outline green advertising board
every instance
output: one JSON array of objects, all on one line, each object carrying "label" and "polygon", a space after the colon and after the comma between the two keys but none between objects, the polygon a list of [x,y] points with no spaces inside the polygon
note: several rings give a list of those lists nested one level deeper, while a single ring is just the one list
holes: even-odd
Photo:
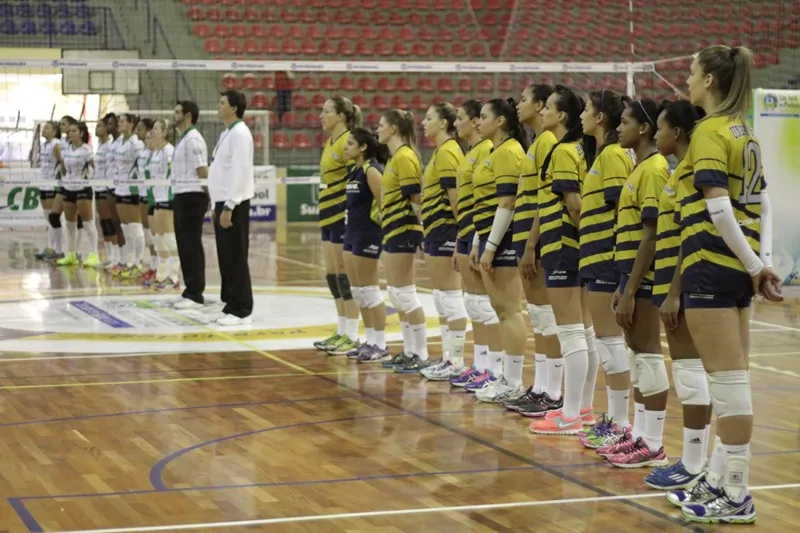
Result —
[{"label": "green advertising board", "polygon": [[[286,219],[287,223],[299,222],[316,222],[318,219],[319,205],[319,184],[286,184]],[[319,166],[295,165],[287,167],[286,177],[310,177],[319,175]]]}]

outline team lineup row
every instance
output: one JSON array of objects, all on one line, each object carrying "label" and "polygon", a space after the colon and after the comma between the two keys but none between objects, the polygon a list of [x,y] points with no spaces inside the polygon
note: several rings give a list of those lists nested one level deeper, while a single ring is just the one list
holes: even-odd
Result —
[{"label": "team lineup row", "polygon": [[[314,344],[320,350],[450,383],[534,419],[530,431],[544,435],[577,435],[580,442],[619,468],[656,467],[644,480],[649,486],[670,491],[666,495],[691,520],[703,522],[754,522],[755,508],[747,488],[752,420],[748,365],[750,303],[756,293],[780,302],[780,280],[771,266],[771,221],[759,146],[744,118],[750,96],[750,50],[713,45],[697,54],[687,81],[691,101],[630,100],[610,90],[592,91],[585,100],[567,86],[531,85],[515,100],[467,101],[457,109],[447,103],[430,106],[421,127],[437,148],[423,171],[416,149],[415,118],[409,111],[389,110],[380,120],[376,136],[359,126],[359,109],[342,96],[327,100],[319,119],[330,137],[321,158],[320,224],[329,286],[337,305],[340,326],[331,337]],[[673,361],[673,382],[684,411],[684,447],[681,460],[670,466],[662,444],[669,380],[661,345],[662,320]],[[429,360],[424,315],[415,287],[415,254],[422,247],[442,331],[443,359]],[[385,342],[386,309],[379,285],[378,260],[382,254],[389,301],[398,312],[403,331],[403,353],[392,357]],[[535,333],[535,382],[526,390],[521,381],[527,334],[519,300],[524,293]],[[597,420],[591,403],[599,366],[606,374],[609,411]],[[467,320],[471,321],[475,341],[474,366],[463,363]],[[712,405],[717,421],[713,450],[707,462]],[[366,343],[357,343],[359,314],[366,328]],[[630,425],[628,398],[633,384],[635,412]],[[533,142],[528,146],[525,129],[533,130]],[[666,157],[679,160],[671,173]]]}]

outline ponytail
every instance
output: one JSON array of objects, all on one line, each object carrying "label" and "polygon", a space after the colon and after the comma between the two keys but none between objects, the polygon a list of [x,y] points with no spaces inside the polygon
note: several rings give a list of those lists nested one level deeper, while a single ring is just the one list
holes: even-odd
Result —
[{"label": "ponytail", "polygon": [[546,157],[542,167],[540,178],[544,180],[552,159],[552,155],[558,146],[564,143],[574,143],[580,141],[584,152],[587,168],[591,167],[596,156],[596,140],[592,137],[583,134],[582,122],[580,116],[585,106],[584,100],[570,88],[562,85],[556,85],[555,92],[558,96],[555,104],[558,111],[566,113],[567,117],[566,125],[567,133],[555,144]]},{"label": "ponytail", "polygon": [[508,135],[513,138],[522,146],[523,150],[527,150],[528,146],[527,137],[525,130],[518,117],[516,110],[517,104],[512,97],[507,99],[494,99],[490,100],[485,104],[490,106],[495,116],[505,118],[505,130]]},{"label": "ponytail", "polygon": [[720,106],[709,116],[745,117],[750,108],[751,100],[751,73],[753,62],[753,52],[745,47],[730,47],[722,45],[715,45],[706,48],[699,53],[696,60],[703,73],[712,75],[720,97]]},{"label": "ponytail", "polygon": [[387,123],[397,128],[397,132],[403,142],[413,149],[416,153],[417,149],[417,139],[415,118],[413,113],[407,110],[391,109],[384,114]]},{"label": "ponytail", "polygon": [[360,107],[352,103],[352,101],[345,97],[340,96],[336,96],[330,99],[333,104],[336,113],[344,116],[345,126],[349,131],[362,126],[362,113]]}]

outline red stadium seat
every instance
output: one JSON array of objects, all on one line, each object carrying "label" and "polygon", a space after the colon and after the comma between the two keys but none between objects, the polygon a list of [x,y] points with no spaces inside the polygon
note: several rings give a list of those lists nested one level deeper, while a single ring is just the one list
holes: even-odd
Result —
[{"label": "red stadium seat", "polygon": [[365,126],[372,128],[376,127],[378,124],[380,120],[380,116],[376,114],[369,114],[364,117],[363,123],[364,121]]},{"label": "red stadium seat", "polygon": [[205,39],[204,49],[207,53],[212,54],[220,54],[223,50],[221,43],[217,39],[213,38]]},{"label": "red stadium seat", "polygon": [[304,55],[316,55],[318,51],[318,46],[314,41],[310,40],[304,40],[301,44],[300,53]]},{"label": "red stadium seat", "polygon": [[396,94],[391,97],[390,103],[390,107],[394,109],[407,109],[407,104],[403,96],[399,94]]},{"label": "red stadium seat", "polygon": [[355,51],[350,41],[345,40],[339,42],[337,53],[342,56],[350,57],[355,55]]},{"label": "red stadium seat", "polygon": [[260,81],[256,75],[251,73],[246,73],[242,78],[242,87],[246,90],[257,90],[262,88]]},{"label": "red stadium seat", "polygon": [[373,96],[371,104],[371,108],[381,110],[385,110],[389,108],[389,104],[384,96],[380,94]]},{"label": "red stadium seat", "polygon": [[359,79],[357,84],[358,90],[364,92],[371,92],[375,90],[375,88],[372,77],[365,76],[360,78]]},{"label": "red stadium seat", "polygon": [[389,47],[387,43],[383,41],[378,41],[375,46],[375,54],[383,57],[387,57],[392,55],[392,51]]},{"label": "red stadium seat", "polygon": [[250,103],[253,109],[262,110],[268,108],[268,102],[267,97],[262,93],[258,92],[253,95]]},{"label": "red stadium seat", "polygon": [[297,45],[295,41],[291,39],[285,39],[281,45],[281,54],[288,56],[295,56],[298,52]]},{"label": "red stadium seat", "polygon": [[309,76],[305,76],[300,79],[300,89],[307,91],[314,91],[318,89],[318,83],[316,78]]},{"label": "red stadium seat", "polygon": [[400,42],[396,42],[393,47],[392,51],[395,56],[400,57],[408,57],[410,53],[408,47],[404,43]]},{"label": "red stadium seat", "polygon": [[319,54],[322,56],[331,56],[335,55],[335,50],[330,42],[326,40],[320,44],[319,49]]},{"label": "red stadium seat", "polygon": [[299,149],[306,149],[311,148],[312,144],[311,140],[307,134],[303,132],[299,132],[294,134],[292,141],[292,148]]},{"label": "red stadium seat", "polygon": [[268,34],[265,27],[261,25],[255,24],[250,27],[250,34],[255,38],[264,39]]},{"label": "red stadium seat", "polygon": [[226,54],[238,55],[242,53],[242,47],[237,39],[230,38],[225,40],[223,47]]},{"label": "red stadium seat", "polygon": [[311,100],[311,109],[322,109],[327,98],[321,94],[315,94]]},{"label": "red stadium seat", "polygon": [[356,84],[352,78],[346,76],[342,76],[339,81],[339,89],[343,91],[352,91],[356,89]]},{"label": "red stadium seat", "polygon": [[232,35],[236,37],[243,38],[249,36],[249,30],[247,26],[243,24],[235,24],[232,28]]},{"label": "red stadium seat", "polygon": [[453,91],[453,87],[452,82],[450,78],[445,77],[437,79],[437,90],[440,92],[449,92]]},{"label": "red stadium seat", "polygon": [[253,136],[253,141],[255,150],[256,149],[263,149],[265,145],[265,139],[263,134],[259,133],[255,133]]},{"label": "red stadium seat", "polygon": [[292,106],[294,109],[303,110],[310,109],[310,103],[307,98],[307,97],[301,94],[294,94],[292,98]]},{"label": "red stadium seat", "polygon": [[369,105],[366,99],[363,95],[357,94],[355,95],[354,95],[352,99],[351,99],[353,103],[354,104],[358,106],[363,110],[364,109],[368,109]]},{"label": "red stadium seat", "polygon": [[402,77],[397,79],[395,90],[397,91],[408,92],[412,91],[412,87],[410,82],[407,77]]},{"label": "red stadium seat", "polygon": [[197,6],[193,6],[188,10],[186,14],[190,21],[201,21],[205,19],[205,15],[203,11]]},{"label": "red stadium seat", "polygon": [[262,13],[258,10],[250,8],[245,10],[243,16],[243,20],[250,22],[259,22],[262,17]]},{"label": "red stadium seat", "polygon": [[421,58],[425,58],[429,57],[430,53],[429,48],[425,44],[419,43],[415,43],[412,47],[411,51],[411,55]]},{"label": "red stadium seat", "polygon": [[302,124],[299,118],[295,112],[289,111],[284,114],[282,119],[282,123],[285,127],[295,129],[302,128]]},{"label": "red stadium seat", "polygon": [[287,136],[284,132],[280,131],[272,131],[272,144],[274,148],[279,149],[283,149],[290,148],[291,144]]},{"label": "red stadium seat", "polygon": [[198,23],[194,25],[194,30],[193,32],[195,36],[202,38],[209,38],[212,34],[211,28],[207,24],[203,23]]},{"label": "red stadium seat", "polygon": [[424,92],[429,92],[433,91],[433,85],[430,79],[426,77],[418,79],[417,86],[417,91]]},{"label": "red stadium seat", "polygon": [[205,13],[205,19],[211,21],[219,21],[223,19],[222,13],[217,8],[210,8]]},{"label": "red stadium seat", "polygon": [[233,22],[238,22],[242,20],[242,13],[237,9],[231,8],[225,10],[224,17],[226,21]]},{"label": "red stadium seat", "polygon": [[319,114],[314,112],[309,112],[304,115],[302,120],[303,124],[307,127],[313,127],[319,123]]},{"label": "red stadium seat", "polygon": [[260,53],[260,47],[258,43],[255,39],[246,39],[243,44],[243,50],[245,54],[255,55]]},{"label": "red stadium seat", "polygon": [[473,83],[471,78],[461,78],[458,82],[458,92],[473,92]]},{"label": "red stadium seat", "polygon": [[321,40],[325,38],[325,34],[323,30],[316,26],[309,26],[306,32],[306,38],[314,40]]},{"label": "red stadium seat", "polygon": [[378,79],[376,87],[378,91],[383,92],[391,92],[393,89],[392,83],[390,79],[385,77],[382,77]]},{"label": "red stadium seat", "polygon": [[225,89],[239,89],[239,81],[235,73],[226,73],[222,79],[222,87]]},{"label": "red stadium seat", "polygon": [[320,86],[323,91],[335,91],[338,86],[336,82],[333,77],[329,76],[323,76],[321,79]]},{"label": "red stadium seat", "polygon": [[301,26],[293,25],[289,26],[286,34],[287,37],[299,40],[304,38],[305,34],[304,30]]},{"label": "red stadium seat", "polygon": [[219,23],[215,25],[213,31],[215,37],[221,38],[225,38],[230,37],[231,33],[231,27],[226,24]]},{"label": "red stadium seat", "polygon": [[411,99],[410,105],[410,109],[417,111],[424,111],[428,109],[429,105],[425,100],[423,100],[422,96],[418,94],[414,94]]}]

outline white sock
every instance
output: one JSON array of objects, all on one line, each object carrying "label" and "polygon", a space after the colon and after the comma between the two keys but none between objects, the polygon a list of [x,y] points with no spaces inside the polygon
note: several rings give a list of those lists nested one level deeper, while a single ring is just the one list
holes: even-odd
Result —
[{"label": "white sock", "polygon": [[412,332],[412,337],[414,344],[414,349],[413,353],[417,354],[422,360],[427,360],[429,357],[427,345],[427,327],[425,322],[419,324],[409,325]]},{"label": "white sock", "polygon": [[172,251],[168,261],[168,267],[169,277],[174,281],[178,281],[180,278],[180,261],[176,250],[174,253]]},{"label": "white sock", "polygon": [[89,244],[89,253],[98,253],[98,235],[97,228],[94,221],[84,221],[84,230],[86,233]]},{"label": "white sock", "polygon": [[126,223],[121,223],[121,228],[124,236],[125,244],[121,248],[121,263],[124,263],[126,265],[133,265],[133,239],[130,228],[130,224]]},{"label": "white sock", "polygon": [[403,352],[410,357],[413,352],[413,339],[410,327],[408,322],[400,322],[403,338]]},{"label": "white sock", "polygon": [[712,487],[717,488],[721,487],[721,482],[724,475],[725,467],[725,452],[719,436],[715,436],[714,446],[709,463],[709,468],[706,476],[706,480]]},{"label": "white sock", "polygon": [[82,246],[82,241],[83,231],[80,231],[86,228],[85,227],[85,222],[84,224],[84,228],[82,228],[78,229],[77,234],[77,240],[76,245],[74,251],[79,254],[80,254]]},{"label": "white sock", "polygon": [[547,358],[546,363],[548,368],[547,373],[546,394],[553,400],[558,400],[563,396],[561,391],[564,361],[563,358],[558,358]]},{"label": "white sock", "polygon": [[77,253],[77,241],[78,235],[77,222],[65,221],[67,237],[67,251],[70,252]]},{"label": "white sock", "polygon": [[[712,452],[713,450],[714,443],[713,439],[710,439],[711,433],[711,425],[710,423],[706,425],[704,439],[707,447],[709,447]],[[704,459],[710,458],[710,451],[704,448]]]},{"label": "white sock", "polygon": [[651,451],[654,452],[658,451],[663,445],[663,433],[666,415],[666,411],[655,411],[647,410],[645,413],[645,428],[644,439]]},{"label": "white sock", "polygon": [[449,333],[450,355],[450,361],[455,365],[462,365],[464,360],[464,351],[466,340],[466,331],[459,331],[451,330]]},{"label": "white sock", "polygon": [[57,228],[51,228],[53,233],[53,247],[57,254],[63,253],[63,230],[62,226]]},{"label": "white sock", "polygon": [[141,265],[144,256],[145,248],[145,244],[144,229],[142,223],[131,223],[129,225],[132,236],[134,240],[134,254],[133,258],[135,266]]},{"label": "white sock", "polygon": [[489,350],[488,370],[495,376],[500,376],[503,371],[503,365],[504,353],[501,351],[493,351]]},{"label": "white sock", "polygon": [[337,329],[337,333],[340,335],[345,335],[347,331],[347,320],[346,316],[339,316],[338,318]]},{"label": "white sock", "polygon": [[106,259],[106,260],[110,260],[112,256],[113,252],[112,251],[114,247],[115,246],[111,243],[106,241],[105,243],[104,241],[104,248]]},{"label": "white sock", "polygon": [[741,503],[748,494],[750,447],[750,444],[738,445],[728,445],[722,444],[725,460],[724,475],[722,484],[725,492],[732,501]]},{"label": "white sock", "polygon": [[449,333],[449,324],[440,324],[440,330],[442,350],[442,357],[443,361],[450,361],[450,346],[449,342],[450,338]]},{"label": "white sock", "polygon": [[640,437],[644,437],[645,433],[645,408],[643,403],[636,403],[635,401],[634,405],[635,409],[633,425],[632,430],[632,436],[634,441]]},{"label": "white sock", "polygon": [[386,337],[385,330],[374,330],[374,340],[373,344],[382,350],[385,350],[387,346],[386,343]]},{"label": "white sock", "polygon": [[111,264],[116,265],[121,262],[122,252],[123,247],[116,245],[112,244],[111,251]]},{"label": "white sock", "polygon": [[585,329],[585,333],[588,349],[587,353],[588,357],[588,363],[587,372],[582,393],[581,409],[585,410],[593,407],[593,400],[597,379],[599,360],[599,356],[594,329],[595,328],[591,327]]},{"label": "white sock", "polygon": [[473,348],[474,361],[474,365],[476,369],[482,372],[488,368],[488,346],[475,344]]},{"label": "white sock", "polygon": [[607,391],[609,399],[609,416],[621,427],[625,427],[629,426],[629,404],[630,390],[614,390],[607,386]]},{"label": "white sock", "polygon": [[370,327],[365,327],[365,343],[368,345],[374,345],[374,329]]},{"label": "white sock", "polygon": [[700,430],[692,429],[684,427],[683,434],[683,441],[682,462],[687,471],[693,474],[701,473],[705,465],[707,445],[705,440],[706,436],[706,432],[705,428]]},{"label": "white sock", "polygon": [[524,356],[516,355],[509,355],[504,352],[503,365],[503,369],[502,371],[503,375],[511,387],[515,387],[522,384],[522,377],[524,360]]},{"label": "white sock", "polygon": [[[562,342],[562,351],[564,362],[564,402],[562,412],[564,419],[571,420],[579,417],[584,387],[587,378],[588,366],[588,350],[575,348],[571,353],[564,353],[565,348]],[[573,329],[579,328],[583,331],[583,324],[574,324],[572,325],[560,326],[560,330]]]},{"label": "white sock", "polygon": [[534,394],[540,394],[545,393],[547,377],[547,357],[543,354],[535,354],[535,371],[533,389]]},{"label": "white sock", "polygon": [[359,331],[359,318],[354,319],[346,318],[346,333],[349,338],[354,341],[358,339]]}]

